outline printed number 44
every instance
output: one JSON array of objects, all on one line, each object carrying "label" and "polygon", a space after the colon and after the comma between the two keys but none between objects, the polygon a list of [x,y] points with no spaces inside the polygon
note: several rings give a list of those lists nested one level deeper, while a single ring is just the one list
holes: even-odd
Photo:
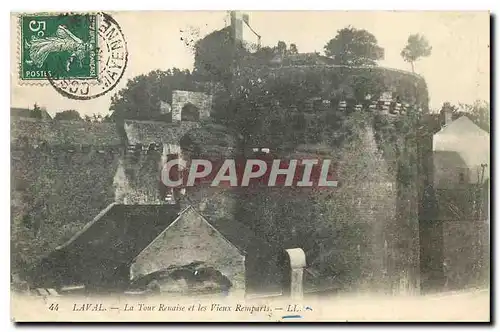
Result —
[{"label": "printed number 44", "polygon": [[44,32],[46,28],[46,22],[44,21],[39,21],[33,20],[29,22],[29,27],[32,32],[36,32],[39,37],[43,37],[44,36]]},{"label": "printed number 44", "polygon": [[56,304],[52,303],[49,307],[49,310],[54,311],[58,311],[58,304]]}]

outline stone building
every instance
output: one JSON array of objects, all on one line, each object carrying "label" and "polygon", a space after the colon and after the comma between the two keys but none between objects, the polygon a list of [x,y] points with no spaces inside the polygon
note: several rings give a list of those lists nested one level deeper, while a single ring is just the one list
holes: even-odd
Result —
[{"label": "stone building", "polygon": [[[88,220],[112,202],[133,214],[153,214],[151,221],[159,219],[155,213],[167,214],[178,205],[178,212],[191,205],[191,210],[168,230],[175,218],[160,221],[154,232],[140,240],[131,238],[124,241],[136,241],[138,247],[113,264],[96,259],[96,263],[86,257],[77,269],[92,265],[98,276],[88,275],[89,280],[67,279],[70,283],[83,282],[104,288],[102,281],[114,287],[113,274],[118,273],[117,280],[130,281],[130,276],[155,273],[155,269],[169,267],[165,263],[176,249],[161,251],[161,255],[151,255],[153,246],[168,247],[170,243],[157,242],[140,254],[163,230],[170,237],[181,225],[190,234],[190,222],[199,222],[199,233],[193,233],[192,242],[182,242],[188,249],[207,233],[210,224],[233,245],[234,261],[239,263],[245,255],[245,291],[274,291],[280,289],[282,269],[271,269],[281,264],[283,248],[306,248],[306,262],[314,264],[323,257],[336,257],[334,241],[325,237],[320,245],[316,244],[318,238],[327,235],[315,233],[315,222],[324,222],[321,209],[315,203],[322,202],[309,194],[297,195],[292,191],[263,190],[257,194],[242,190],[201,186],[177,191],[163,186],[160,180],[161,168],[167,160],[180,157],[187,160],[193,157],[228,158],[240,150],[238,133],[232,133],[209,121],[211,112],[211,97],[200,93],[175,91],[172,107],[164,107],[165,112],[171,110],[173,122],[126,120],[113,130],[111,146],[116,147],[116,153],[103,153],[109,158],[89,168],[82,165],[73,181],[79,186],[60,191],[57,195],[93,200],[89,208],[76,212],[72,209],[61,217],[60,211],[47,209],[57,218],[57,225],[72,224],[81,230],[83,220]],[[332,201],[342,201],[337,206],[338,226],[357,230],[352,238],[344,237],[341,250],[349,266],[336,267],[339,271],[322,270],[318,278],[337,273],[349,273],[352,266],[360,269],[350,276],[356,286],[367,284],[374,288],[389,284],[391,292],[418,289],[418,225],[415,219],[416,203],[417,190],[410,187],[408,199],[402,195],[391,155],[381,153],[383,143],[377,140],[375,131],[368,119],[376,112],[393,119],[405,114],[406,106],[396,97],[414,88],[413,80],[425,87],[420,79],[408,74],[379,69],[383,74],[388,86],[393,87],[402,81],[406,86],[390,93],[393,99],[360,100],[356,90],[346,88],[350,82],[341,84],[339,95],[328,96],[331,83],[326,76],[321,78],[321,91],[305,91],[314,94],[294,107],[275,97],[271,106],[262,105],[263,113],[272,110],[272,121],[266,124],[266,118],[260,119],[269,129],[291,110],[294,115],[307,114],[309,127],[295,130],[299,137],[292,137],[293,144],[286,144],[289,137],[270,130],[270,134],[254,135],[245,148],[275,155],[282,158],[293,156],[297,149],[314,155],[318,152],[315,147],[326,136],[313,133],[329,113],[368,115],[356,131],[359,147],[341,143],[334,147],[326,145],[327,155],[344,163],[346,172],[341,188],[331,194]],[[243,256],[239,237],[250,233],[270,244],[270,250],[250,250]],[[347,80],[367,70],[360,68],[340,68],[325,65],[325,70],[336,80]],[[49,184],[58,179],[52,171],[52,164],[45,165],[46,159],[37,158]],[[100,151],[108,151],[96,137],[91,148],[97,152],[88,157],[90,161],[99,160]],[[205,260],[208,250],[189,250],[185,264],[195,263],[197,254]],[[236,285],[241,285],[241,271],[224,271]],[[274,76],[289,72],[296,75],[294,66],[288,66],[272,72]],[[119,222],[106,214],[95,225]],[[114,266],[114,272],[101,269],[106,276],[100,276],[97,266]],[[50,131],[32,130],[32,136],[51,135]],[[86,129],[64,134],[79,139]],[[79,240],[91,245],[93,240],[82,235]],[[112,128],[113,124],[94,124],[100,128]],[[299,69],[318,73],[314,66]],[[90,182],[83,184],[81,175],[85,173]],[[216,259],[220,272],[226,268]],[[141,271],[131,273],[129,264]],[[57,236],[54,241],[63,242],[66,238]],[[281,148],[276,140],[285,144],[288,150]],[[62,255],[63,248],[50,255]],[[109,242],[96,236],[95,241]],[[424,94],[421,104],[425,105],[427,100]],[[27,150],[31,151],[35,145],[28,145]],[[73,168],[65,164],[62,170]],[[228,235],[230,229],[238,234]],[[23,136],[20,130],[14,137]],[[53,158],[59,158],[62,154],[56,153]],[[319,265],[332,265],[325,261]],[[75,201],[74,206],[84,205]],[[269,268],[261,262],[269,262]],[[94,176],[101,171],[103,176]],[[409,92],[411,103],[414,98]],[[148,264],[156,267],[149,269]]]},{"label": "stone building", "polygon": [[477,184],[483,183],[489,179],[489,172],[490,154],[489,147],[490,137],[488,133],[480,128],[470,120],[466,115],[452,121],[450,111],[445,116],[445,126],[433,136],[434,166],[434,187],[442,189],[451,189],[466,184]]},{"label": "stone building", "polygon": [[[195,63],[199,74],[217,80],[211,92],[214,96],[221,85],[244,98],[229,101],[200,92],[174,91],[171,104],[160,102],[160,114],[171,114],[172,122],[127,120],[120,124],[25,120],[12,120],[13,218],[23,231],[13,233],[30,245],[40,238],[51,238],[37,251],[49,253],[79,230],[75,239],[48,256],[67,262],[65,255],[78,262],[74,267],[64,263],[61,284],[84,283],[98,287],[130,282],[130,277],[140,280],[174,264],[195,264],[200,261],[209,261],[237,287],[242,288],[242,273],[246,292],[280,289],[280,271],[272,268],[281,265],[283,248],[303,248],[311,282],[328,280],[326,287],[380,290],[397,293],[420,291],[421,261],[435,260],[434,269],[441,271],[443,257],[429,258],[426,252],[442,253],[442,242],[453,243],[453,237],[442,239],[442,234],[469,234],[478,223],[432,224],[423,226],[418,214],[423,195],[423,179],[431,173],[438,187],[474,184],[479,173],[484,181],[489,175],[481,170],[490,156],[476,147],[487,146],[488,137],[465,118],[450,123],[434,137],[434,172],[425,170],[423,155],[433,153],[414,132],[418,115],[428,112],[427,86],[422,77],[408,72],[380,67],[359,67],[335,65],[331,59],[315,54],[271,54],[272,59],[263,59],[256,53],[235,66],[228,66],[239,53],[247,19],[233,15],[231,26],[212,33],[198,42]],[[177,158],[233,158],[241,153],[247,158],[263,153],[276,158],[327,157],[338,161],[340,186],[331,191],[313,192],[261,187],[259,192],[230,188],[216,188],[204,185],[176,190],[163,186],[160,180],[161,170],[166,161]],[[235,133],[213,122],[215,110],[232,111],[234,106],[245,130]],[[220,251],[219,246],[225,247],[235,264],[231,268]],[[449,244],[449,253],[457,260],[460,247]],[[269,250],[258,250],[258,238],[269,244]],[[89,248],[89,254],[75,250],[77,242]],[[96,221],[83,228],[82,222],[96,215]],[[117,246],[99,258],[110,243]],[[100,227],[110,227],[110,234],[99,232]],[[119,251],[129,242],[134,244],[124,251]],[[441,234],[437,241],[429,234]],[[470,201],[458,206],[471,207]],[[471,267],[464,265],[459,268],[464,271]],[[205,238],[205,248],[198,243]]]},{"label": "stone building", "polygon": [[[146,287],[154,280],[159,283],[162,290],[168,292],[178,279],[184,279],[185,289],[174,289],[175,292],[188,294],[192,291],[217,291],[217,280],[195,278],[202,268],[218,272],[230,281],[230,291],[243,295],[256,290],[251,288],[257,281],[264,284],[275,281],[277,288],[281,287],[281,270],[277,265],[277,254],[270,245],[258,237],[244,225],[238,224],[233,220],[218,219],[210,222],[190,206],[180,211],[179,205],[163,204],[148,205],[140,204],[126,205],[113,203],[102,211],[67,242],[59,246],[44,259],[39,267],[37,284],[62,290],[78,286],[84,288],[89,292],[122,292],[138,281],[162,271],[178,271],[183,266],[196,265],[200,267],[181,277],[175,277],[175,273],[160,278],[149,280]],[[252,270],[267,271],[257,280]],[[246,293],[247,284],[251,287]]]},{"label": "stone building", "polygon": [[431,233],[421,237],[430,239],[433,251],[424,254],[433,262],[433,273],[438,275],[434,288],[457,289],[481,285],[487,283],[489,268],[489,197],[490,187],[489,183],[490,173],[490,138],[488,133],[477,126],[466,115],[452,121],[452,109],[446,103],[442,111],[444,118],[444,126],[433,137],[433,182],[436,208],[432,220],[428,222]]},{"label": "stone building", "polygon": [[173,91],[171,111],[172,115],[172,122],[125,120],[123,125],[122,138],[126,146],[123,156],[120,160],[113,182],[116,194],[115,201],[128,204],[145,203],[149,204],[154,203],[161,204],[174,195],[172,191],[161,184],[160,177],[161,169],[168,160],[181,157],[180,141],[189,131],[199,127],[201,122],[210,118],[210,113],[212,105],[212,96],[200,92],[182,91]]},{"label": "stone building", "polygon": [[[234,288],[250,294],[263,291],[281,292],[282,270],[279,266],[284,252],[258,237],[246,226],[237,222],[232,212],[235,202],[231,197],[231,192],[224,189],[201,187],[185,192],[168,189],[160,182],[160,172],[165,162],[171,158],[212,157],[225,155],[225,149],[231,156],[233,143],[231,136],[216,125],[208,125],[209,130],[199,131],[200,124],[210,115],[210,98],[202,94],[176,91],[172,111],[180,111],[179,120],[172,123],[153,121],[124,120],[122,131],[112,123],[95,123],[56,121],[39,123],[34,120],[13,122],[14,168],[13,178],[17,184],[23,179],[18,172],[31,165],[25,159],[41,144],[49,159],[36,155],[32,162],[38,163],[35,169],[43,172],[50,182],[56,180],[50,176],[72,169],[68,164],[51,165],[47,160],[67,155],[72,161],[77,155],[92,161],[99,159],[99,155],[112,156],[109,163],[100,165],[98,171],[107,174],[103,177],[93,177],[93,181],[101,181],[106,188],[105,196],[96,204],[89,204],[90,212],[84,214],[67,207],[68,215],[62,215],[67,223],[97,215],[93,221],[83,226],[70,240],[56,248],[42,260],[36,283],[60,288],[83,285],[90,291],[123,290],[137,279],[177,264],[186,265],[202,261],[219,271],[230,280]],[[92,190],[102,187],[82,182],[83,176],[68,177],[77,185],[72,188],[60,187],[61,192],[54,193],[47,187],[47,192],[58,195],[54,202],[87,193],[86,199],[96,199]],[[185,253],[178,257],[176,242],[171,240],[181,240]],[[78,171],[90,175],[95,174],[92,168],[81,167]],[[95,207],[115,202],[97,214]],[[169,238],[168,244],[156,238],[161,233]],[[161,250],[152,256],[150,250],[159,245]],[[113,131],[107,138],[108,146],[101,135],[106,135],[106,130]],[[222,133],[221,147],[214,136]],[[193,150],[193,145],[205,147],[203,151]],[[185,111],[191,112],[189,117],[182,116]],[[55,234],[54,239],[56,244],[60,234]],[[20,206],[30,205],[29,199]],[[81,145],[84,136],[88,143]],[[199,112],[200,116],[193,116],[193,112]],[[182,211],[177,218],[171,216]],[[64,228],[65,222],[58,221]],[[108,143],[114,138],[116,143]],[[219,257],[228,254],[232,257]]]},{"label": "stone building", "polygon": [[168,226],[145,248],[135,257],[131,265],[131,280],[133,280],[174,265],[180,266],[199,261],[215,268],[230,280],[232,284],[232,289],[245,291],[245,259],[244,252],[239,250],[237,246],[229,241],[218,229],[213,226],[201,215],[190,206],[179,213],[178,217]]}]

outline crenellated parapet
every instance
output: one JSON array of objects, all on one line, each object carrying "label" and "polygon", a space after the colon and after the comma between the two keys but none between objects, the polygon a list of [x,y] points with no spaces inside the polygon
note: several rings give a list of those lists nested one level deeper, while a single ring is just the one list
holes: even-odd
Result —
[{"label": "crenellated parapet", "polygon": [[405,71],[375,66],[362,66],[358,67],[333,65],[306,65],[298,66],[291,65],[287,66],[276,66],[242,67],[235,83],[242,93],[263,99],[267,96],[277,98],[283,103],[296,103],[301,100],[318,97],[331,100],[335,98],[348,100],[352,99],[362,101],[368,94],[377,99],[385,92],[389,91],[405,102],[411,104],[417,104],[425,110],[428,106],[428,95],[426,82],[421,76]]},{"label": "crenellated parapet", "polygon": [[[310,98],[304,102],[304,112],[309,113],[314,113],[332,111],[334,110],[342,112],[362,111],[369,112],[376,112],[387,115],[394,116],[406,114],[410,110],[415,109],[416,106],[402,100],[388,91],[378,98],[374,98],[370,95],[367,95],[364,99],[360,100],[352,98],[347,99],[343,98],[324,99],[320,97]],[[274,101],[273,105],[279,105],[279,101]],[[297,108],[294,104],[291,108]]]}]

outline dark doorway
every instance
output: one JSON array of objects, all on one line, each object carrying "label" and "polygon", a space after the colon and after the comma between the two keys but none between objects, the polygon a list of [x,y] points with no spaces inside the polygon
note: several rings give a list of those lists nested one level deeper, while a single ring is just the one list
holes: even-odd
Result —
[{"label": "dark doorway", "polygon": [[200,112],[198,108],[199,107],[197,107],[191,103],[187,103],[183,106],[181,114],[181,120],[184,121],[199,121],[200,117]]}]

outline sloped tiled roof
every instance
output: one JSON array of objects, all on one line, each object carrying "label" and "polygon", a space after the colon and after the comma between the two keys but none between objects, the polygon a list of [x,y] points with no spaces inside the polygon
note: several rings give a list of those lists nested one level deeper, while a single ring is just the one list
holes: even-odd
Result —
[{"label": "sloped tiled roof", "polygon": [[186,212],[191,211],[197,213],[218,231],[233,245],[243,254],[250,253],[254,254],[259,251],[266,252],[272,251],[272,246],[260,237],[256,235],[254,231],[244,224],[233,219],[225,218],[206,218],[193,208],[189,207]]},{"label": "sloped tiled roof", "polygon": [[103,146],[117,146],[122,144],[121,140],[116,129],[115,123],[90,123],[83,121],[59,121],[53,120],[47,121],[43,121],[36,119],[13,119],[11,122],[11,144],[20,144],[27,143],[32,145],[45,143],[51,146],[62,145],[80,145]]},{"label": "sloped tiled roof", "polygon": [[256,238],[255,234],[246,226],[234,220],[222,218],[215,218],[208,220],[191,206],[180,211],[178,205],[161,204],[157,205],[126,205],[113,203],[101,212],[69,240],[64,244],[56,248],[56,251],[65,251],[78,250],[83,246],[89,246],[89,252],[93,250],[102,258],[107,257],[117,262],[130,262],[152,241],[171,224],[183,215],[189,212],[197,214],[218,231],[230,242],[243,252],[251,251],[257,244],[262,247],[268,245],[265,241]]},{"label": "sloped tiled roof", "polygon": [[489,136],[489,134],[478,126],[471,120],[466,116],[461,116],[461,117],[453,121],[449,124],[442,128],[442,129],[434,135],[439,136],[446,135],[467,134],[471,134],[481,136]]},{"label": "sloped tiled roof", "polygon": [[[40,278],[47,282],[79,283],[88,271],[90,265],[103,261],[114,268],[131,263],[133,259],[163,232],[176,220],[189,211],[200,214],[190,206],[181,212],[178,205],[126,205],[114,203],[103,210],[68,241],[59,247],[43,260],[40,266]],[[219,219],[206,221],[211,225],[242,252],[271,250],[267,242],[259,238],[245,226],[234,220]],[[56,272],[62,274],[59,276],[55,275],[52,266],[65,267],[62,271]]]},{"label": "sloped tiled roof", "polygon": [[176,205],[126,205],[113,203],[101,212],[79,232],[64,244],[55,249],[59,251],[69,251],[82,246],[89,246],[89,249],[96,249],[95,253],[99,253],[100,257],[107,256],[111,259],[120,262],[128,262],[132,259],[167,226],[174,221],[180,208]]},{"label": "sloped tiled roof", "polygon": [[45,258],[37,268],[37,277],[41,283],[50,284],[64,284],[81,283],[89,273],[89,266],[105,261],[108,268],[116,268],[131,261],[141,251],[176,218],[179,211],[178,205],[125,205],[113,203],[100,212],[93,220],[89,222],[67,242],[58,247]]},{"label": "sloped tiled roof", "polygon": [[199,126],[199,123],[193,122],[184,122],[172,123],[156,121],[125,120],[124,128],[128,144],[135,145],[137,144],[148,145],[152,143],[171,144],[179,142],[182,136],[190,130]]}]

